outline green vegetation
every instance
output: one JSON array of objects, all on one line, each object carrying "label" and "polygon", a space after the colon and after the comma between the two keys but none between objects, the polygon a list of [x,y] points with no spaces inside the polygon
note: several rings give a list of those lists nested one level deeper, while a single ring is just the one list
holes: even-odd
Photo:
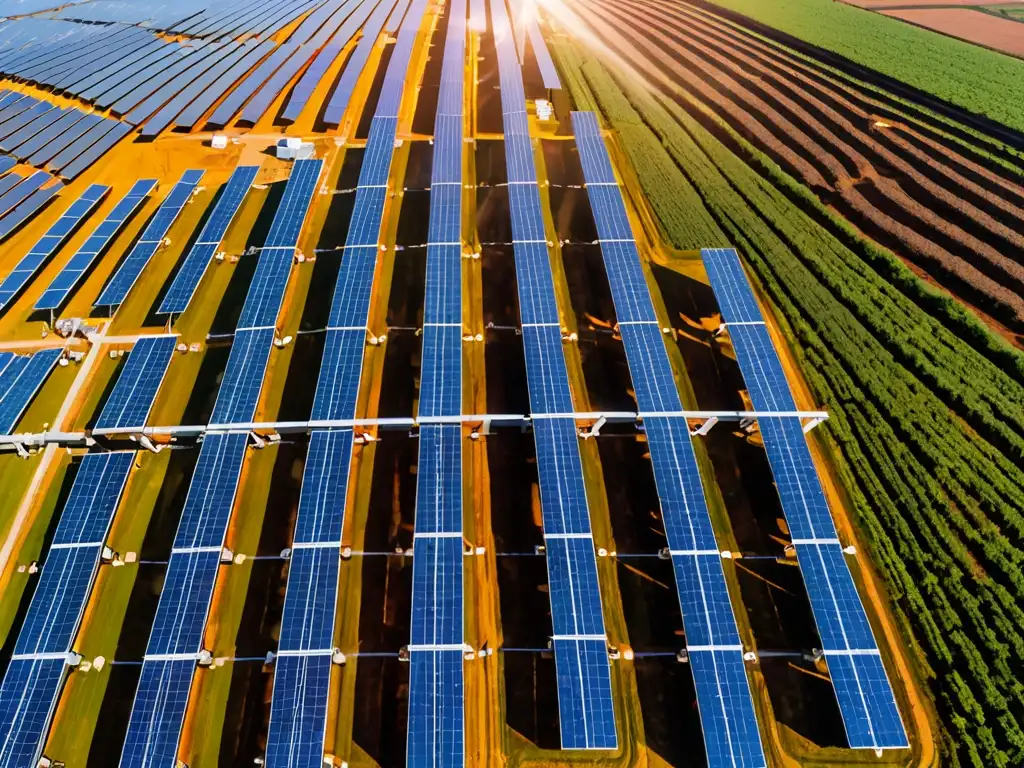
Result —
[{"label": "green vegetation", "polygon": [[777,0],[767,3],[756,0],[710,0],[715,4],[742,14],[771,27],[831,51],[973,112],[985,115],[1018,130],[1024,130],[1024,60],[998,53],[872,12],[831,0]]},{"label": "green vegetation", "polygon": [[[721,232],[742,252],[763,292],[769,297],[816,400],[833,414],[823,432],[871,557],[885,579],[899,623],[918,656],[942,716],[948,762],[978,766],[1019,766],[1024,760],[1024,609],[1024,385],[1024,357],[990,333],[958,303],[922,283],[891,254],[864,238],[705,109],[680,94],[680,104],[649,92],[637,81],[615,80],[594,57],[586,58],[566,40],[553,45],[576,103],[597,105],[626,147],[642,135],[643,146],[662,145],[633,166],[645,194],[688,200],[686,218],[658,218],[670,242],[681,249],[709,245],[707,232]],[[671,165],[686,178],[680,189],[663,189]]]}]

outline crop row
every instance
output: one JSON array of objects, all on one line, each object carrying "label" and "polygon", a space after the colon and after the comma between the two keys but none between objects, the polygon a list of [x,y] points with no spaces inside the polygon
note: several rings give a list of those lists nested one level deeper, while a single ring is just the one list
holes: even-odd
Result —
[{"label": "crop row", "polygon": [[980,766],[1016,766],[1024,759],[1024,610],[1024,470],[1024,366],[1019,355],[994,338],[952,302],[922,285],[895,257],[834,220],[815,198],[734,132],[729,135],[741,154],[727,149],[694,115],[709,119],[699,105],[652,96],[631,80],[616,80],[593,58],[585,60],[570,42],[554,46],[576,102],[597,104],[626,148],[642,132],[656,138],[663,152],[650,152],[634,169],[645,194],[653,198],[674,193],[657,186],[669,171],[651,169],[671,162],[701,199],[685,227],[660,219],[666,234],[676,247],[691,248],[706,244],[693,239],[706,229],[715,229],[740,249],[782,320],[816,399],[833,413],[826,430],[871,556],[886,581],[901,624],[919,649],[942,718],[951,761]]}]

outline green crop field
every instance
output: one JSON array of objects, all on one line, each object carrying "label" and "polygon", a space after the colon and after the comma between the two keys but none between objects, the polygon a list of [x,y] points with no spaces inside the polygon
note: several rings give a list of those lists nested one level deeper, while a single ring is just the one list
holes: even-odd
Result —
[{"label": "green crop field", "polygon": [[711,0],[716,4],[885,74],[968,110],[989,117],[1017,130],[1024,130],[1024,61],[910,25],[898,20],[832,0],[777,0],[767,3],[756,0]]}]

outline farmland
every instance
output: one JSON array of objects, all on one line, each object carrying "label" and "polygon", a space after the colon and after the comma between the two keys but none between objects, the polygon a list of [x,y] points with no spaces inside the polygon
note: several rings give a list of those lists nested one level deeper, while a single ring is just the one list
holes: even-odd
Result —
[{"label": "farmland", "polygon": [[[1019,99],[1007,98],[1005,94],[1015,92],[1024,75],[1024,62],[931,32],[896,22],[874,13],[829,0],[782,0],[768,4],[752,0],[716,0],[716,5],[748,17],[794,38],[816,46],[971,112],[989,117],[1019,131],[1024,129],[1024,107]],[[894,54],[913,50],[912,56]]]},{"label": "farmland", "polygon": [[[837,464],[874,561],[885,580],[900,623],[927,676],[945,729],[945,751],[953,762],[973,766],[1018,765],[1024,755],[1021,620],[1024,547],[1024,473],[1020,467],[1024,452],[1024,358],[950,299],[933,290],[884,249],[863,237],[757,145],[757,131],[737,132],[714,89],[684,88],[685,55],[659,78],[656,57],[645,72],[642,57],[630,57],[629,47],[647,51],[663,48],[657,26],[630,20],[666,17],[660,4],[649,3],[617,13],[611,4],[586,4],[599,37],[618,42],[619,53],[659,86],[652,91],[632,76],[611,72],[575,44],[561,41],[555,48],[576,102],[598,106],[628,152],[631,139],[663,146],[633,165],[656,214],[661,179],[681,172],[682,195],[698,199],[685,220],[659,218],[666,238],[679,248],[690,248],[711,227],[740,247],[774,307],[816,399],[832,409],[825,445]],[[699,50],[707,33],[709,16],[686,7],[675,18]],[[733,81],[720,90],[742,92]]]}]

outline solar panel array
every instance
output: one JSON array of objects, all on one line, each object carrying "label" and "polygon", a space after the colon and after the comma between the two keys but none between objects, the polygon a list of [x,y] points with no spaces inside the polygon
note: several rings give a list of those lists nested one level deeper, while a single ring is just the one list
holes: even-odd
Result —
[{"label": "solar panel array", "polygon": [[55,311],[60,308],[99,255],[107,248],[126,222],[143,203],[156,184],[155,179],[144,179],[136,182],[129,191],[115,206],[54,279],[36,302],[34,309]]},{"label": "solar panel array", "polygon": [[0,767],[35,766],[40,757],[66,673],[66,664],[93,585],[108,532],[133,462],[134,452],[112,452],[87,455],[83,458],[51,543],[0,689]]},{"label": "solar panel array", "polygon": [[85,190],[80,197],[69,206],[61,216],[34,245],[0,284],[0,310],[9,305],[47,261],[54,255],[81,224],[87,216],[92,213],[109,191],[110,187],[94,184]]},{"label": "solar panel array", "polygon": [[[876,641],[844,554],[800,421],[793,417],[762,417],[757,421],[804,579],[828,668],[835,688],[851,748],[882,749],[908,747],[908,741]],[[705,249],[701,253],[754,408],[762,412],[795,411],[796,406],[775,347],[735,249]]]},{"label": "solar panel array", "polygon": [[[458,422],[449,424],[424,424],[420,427],[414,542],[409,704],[406,765],[463,766],[465,762],[464,730],[463,628],[462,425]],[[419,398],[419,417],[460,417],[462,408],[462,245],[463,103],[467,0],[451,0],[435,122],[433,150]]]},{"label": "solar panel array", "polygon": [[[248,439],[248,431],[207,431],[178,527],[131,714],[120,765],[127,767],[173,764],[187,708],[192,675],[199,654]],[[275,215],[248,291],[214,409],[211,428],[231,422],[251,422],[254,417],[290,269],[300,234],[324,161],[313,159],[296,161]]]},{"label": "solar panel array", "polygon": [[29,405],[63,353],[63,348],[53,348],[39,351],[30,356],[1,353],[7,359],[0,371],[0,434],[5,435],[12,433]]},{"label": "solar panel array", "polygon": [[323,162],[318,159],[296,160],[262,249],[237,326],[228,362],[211,419],[213,425],[226,425],[251,422],[255,413],[285,291],[301,229],[316,189]]},{"label": "solar panel array", "polygon": [[145,425],[153,402],[167,370],[178,340],[177,336],[169,335],[140,337],[136,342],[100,415],[95,424],[95,430],[141,430]]},{"label": "solar panel array", "polygon": [[574,111],[572,121],[625,352],[639,410],[643,418],[683,617],[688,657],[693,673],[709,766],[766,766],[744,663],[742,647],[686,419],[679,415],[682,404],[621,194],[595,114]]},{"label": "solar panel array", "polygon": [[529,398],[533,420],[552,613],[562,749],[615,749],[617,744],[608,655],[595,556],[572,398],[562,344],[562,333],[541,207],[521,73],[504,1],[491,0],[491,14],[498,59],[513,240]]},{"label": "solar panel array", "polygon": [[[270,766],[305,766],[317,764],[323,760],[340,550],[353,444],[352,429],[314,429],[310,438],[293,541],[275,672],[266,754]],[[397,115],[415,37],[427,4],[426,0],[415,0],[390,58],[363,157],[352,216],[333,297],[312,415],[312,421],[354,419],[359,386],[371,294],[397,126]]]},{"label": "solar panel array", "polygon": [[200,282],[258,173],[260,166],[238,166],[231,175],[196,241],[190,249],[160,305],[158,314],[180,314],[187,308]]},{"label": "solar panel array", "polygon": [[171,226],[191,197],[204,172],[200,170],[187,170],[171,190],[141,234],[140,238],[109,281],[93,305],[100,307],[116,307],[123,303],[132,288],[166,237]]}]

